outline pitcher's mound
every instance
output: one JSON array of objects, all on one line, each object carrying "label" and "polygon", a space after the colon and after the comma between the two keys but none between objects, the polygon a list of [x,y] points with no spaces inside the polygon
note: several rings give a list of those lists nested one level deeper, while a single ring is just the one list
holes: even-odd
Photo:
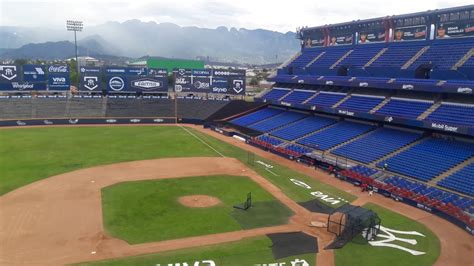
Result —
[{"label": "pitcher's mound", "polygon": [[189,195],[191,196],[186,196],[180,197],[178,200],[181,205],[192,208],[203,208],[212,207],[220,204],[221,202],[218,198],[210,196],[204,195]]}]

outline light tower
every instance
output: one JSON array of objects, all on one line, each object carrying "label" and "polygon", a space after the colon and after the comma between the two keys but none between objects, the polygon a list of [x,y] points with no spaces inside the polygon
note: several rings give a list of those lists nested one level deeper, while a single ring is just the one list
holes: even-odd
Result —
[{"label": "light tower", "polygon": [[82,31],[83,27],[83,23],[82,21],[72,20],[67,20],[66,26],[68,31],[72,31],[74,32],[75,48],[75,56],[77,68],[78,82],[79,85],[80,81],[80,68],[78,58],[77,38],[77,32],[80,31],[78,32]]}]

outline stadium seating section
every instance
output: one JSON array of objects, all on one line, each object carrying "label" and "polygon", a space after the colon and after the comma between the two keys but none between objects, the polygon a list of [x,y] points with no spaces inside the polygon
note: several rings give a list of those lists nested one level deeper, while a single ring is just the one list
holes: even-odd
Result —
[{"label": "stadium seating section", "polygon": [[349,99],[345,100],[342,104],[338,106],[338,109],[342,109],[351,111],[364,112],[368,112],[374,108],[381,103],[384,99],[383,97],[372,97],[368,96],[352,95]]},{"label": "stadium seating section", "polygon": [[439,186],[454,190],[474,197],[474,163],[467,166],[449,176],[438,182]]},{"label": "stadium seating section", "polygon": [[376,110],[376,114],[396,117],[410,119],[415,120],[429,108],[433,105],[433,102],[428,101],[414,100],[396,98],[396,99],[392,98],[391,100],[377,111]]},{"label": "stadium seating section", "polygon": [[346,97],[346,94],[342,93],[322,92],[321,92],[315,97],[306,103],[309,105],[312,105],[322,107],[331,107]]},{"label": "stadium seating section", "polygon": [[424,181],[428,181],[444,172],[468,159],[474,155],[474,144],[470,143],[453,140],[448,140],[437,138],[429,138],[412,147],[378,164],[379,167],[384,167],[385,163],[388,170],[418,179]]},{"label": "stadium seating section", "polygon": [[292,123],[305,117],[306,117],[306,115],[301,113],[293,112],[284,112],[284,113],[249,126],[249,128],[263,132],[267,132],[283,126]]},{"label": "stadium seating section", "polygon": [[297,143],[316,149],[321,150],[327,150],[335,146],[343,143],[364,133],[365,133],[373,128],[371,125],[344,121],[345,122],[340,122],[328,128],[304,138],[298,141]]},{"label": "stadium seating section", "polygon": [[351,143],[347,144],[333,151],[332,153],[341,156],[347,157],[356,161],[366,163],[370,163],[407,145],[421,137],[421,134],[386,128],[380,128]]},{"label": "stadium seating section", "polygon": [[336,120],[331,118],[321,117],[317,116],[313,116],[297,122],[291,125],[275,131],[271,133],[271,135],[287,140],[291,141],[304,136],[325,127],[330,125],[336,122]]},{"label": "stadium seating section", "polygon": [[435,122],[449,123],[454,125],[458,125],[473,126],[474,128],[474,105],[462,104],[444,103],[426,118],[429,120]]},{"label": "stadium seating section", "polygon": [[266,108],[249,114],[238,118],[231,121],[231,123],[241,126],[248,126],[250,125],[261,121],[277,115],[283,112],[284,111],[280,109]]}]

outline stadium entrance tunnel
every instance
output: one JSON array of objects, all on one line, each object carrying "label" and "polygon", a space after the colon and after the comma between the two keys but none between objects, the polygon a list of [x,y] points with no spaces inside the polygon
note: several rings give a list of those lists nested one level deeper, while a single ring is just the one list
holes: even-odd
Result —
[{"label": "stadium entrance tunnel", "polygon": [[358,242],[361,240],[365,243],[376,238],[380,228],[381,220],[376,213],[371,210],[356,206],[346,204],[334,210],[328,217],[327,231],[336,235],[336,239],[324,249],[337,249],[341,248],[346,244],[351,241],[357,236],[364,236],[362,237],[357,237]]},{"label": "stadium entrance tunnel", "polygon": [[422,79],[430,79],[432,70],[433,70],[434,66],[431,64],[422,64],[422,65],[418,67],[415,71],[415,78]]},{"label": "stadium entrance tunnel", "polygon": [[279,259],[312,253],[318,253],[319,249],[318,250],[317,238],[306,234],[302,232],[291,232],[289,233],[282,233],[268,234],[267,237],[270,238],[273,244],[272,247],[272,252],[275,259]]}]

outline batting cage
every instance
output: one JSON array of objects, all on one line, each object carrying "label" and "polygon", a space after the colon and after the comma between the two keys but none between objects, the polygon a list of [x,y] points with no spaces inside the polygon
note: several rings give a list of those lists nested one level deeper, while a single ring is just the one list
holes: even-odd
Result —
[{"label": "batting cage", "polygon": [[335,241],[325,248],[328,249],[342,248],[346,243],[352,241],[357,236],[361,236],[366,242],[375,239],[379,231],[381,220],[376,213],[371,210],[356,206],[346,204],[332,211],[328,217],[327,230],[337,236]]}]

